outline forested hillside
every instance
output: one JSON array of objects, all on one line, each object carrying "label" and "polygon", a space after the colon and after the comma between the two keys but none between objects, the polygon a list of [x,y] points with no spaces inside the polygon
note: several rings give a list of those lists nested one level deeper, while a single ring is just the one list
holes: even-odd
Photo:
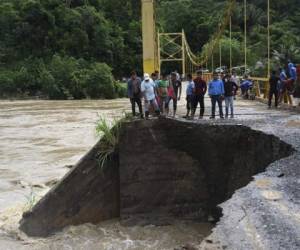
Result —
[{"label": "forested hillside", "polygon": [[[0,96],[27,95],[35,95],[40,94],[53,99],[78,98],[111,98],[123,95],[124,90],[114,82],[112,74],[117,79],[128,74],[133,69],[137,69],[141,74],[142,62],[142,51],[140,13],[140,0],[1,0],[0,5]],[[224,10],[225,1],[207,0],[175,0],[171,1],[159,0],[156,5],[157,9],[156,15],[159,29],[168,32],[178,32],[183,28],[187,34],[187,38],[193,50],[200,52],[211,36],[216,31]],[[272,14],[272,25],[271,29],[272,39],[271,45],[274,52],[274,58],[280,58],[282,63],[289,58],[295,61],[300,61],[298,48],[300,31],[299,25],[300,17],[300,1],[294,0],[271,1]],[[249,60],[249,65],[255,66],[258,61],[265,63],[267,48],[267,0],[251,0],[248,5],[248,22],[249,44],[248,48]],[[243,1],[238,1],[237,7],[233,19],[233,43],[234,65],[241,65],[243,61]],[[224,64],[229,64],[229,47],[228,32],[225,32],[222,41]],[[217,58],[218,49],[214,54]]]},{"label": "forested hillside", "polygon": [[[168,1],[160,0],[158,15],[161,29],[170,32],[178,32],[183,28],[187,35],[188,41],[194,52],[200,51],[207,42],[213,33],[217,32],[220,20],[226,5],[226,1],[210,0],[180,0]],[[289,59],[295,62],[300,62],[299,52],[300,40],[300,1],[294,0],[277,0],[271,1],[271,47],[273,59],[273,66],[283,64]],[[248,64],[254,74],[266,76],[266,67],[261,69],[255,69],[257,62],[261,62],[266,66],[267,54],[267,0],[247,0],[247,18]],[[233,66],[244,65],[244,0],[237,0],[235,11],[232,18],[233,42],[232,40],[233,58]],[[229,26],[221,40],[222,48],[223,65],[229,66],[230,41],[229,38]],[[219,67],[219,50],[217,47],[214,54],[215,62],[215,67]],[[209,64],[210,69],[211,61]]]},{"label": "forested hillside", "polygon": [[1,65],[0,80],[0,95],[22,93],[26,92],[30,95],[41,93],[54,99],[63,99],[71,97],[78,98],[88,97],[97,98],[103,97],[110,98],[125,94],[119,85],[113,83],[111,72],[117,78],[122,76],[136,66],[141,67],[141,50],[140,7],[139,1],[131,0],[84,0],[1,0],[0,7],[0,61]]}]

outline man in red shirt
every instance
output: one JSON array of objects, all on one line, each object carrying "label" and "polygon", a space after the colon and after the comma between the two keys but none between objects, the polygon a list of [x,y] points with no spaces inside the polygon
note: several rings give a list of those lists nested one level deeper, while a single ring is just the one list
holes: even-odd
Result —
[{"label": "man in red shirt", "polygon": [[198,104],[199,102],[200,106],[200,112],[199,119],[203,119],[205,108],[204,98],[207,91],[207,84],[202,78],[202,72],[200,71],[197,72],[197,76],[194,80],[195,85],[194,92],[194,96],[192,113],[192,117],[193,119],[196,112]]}]

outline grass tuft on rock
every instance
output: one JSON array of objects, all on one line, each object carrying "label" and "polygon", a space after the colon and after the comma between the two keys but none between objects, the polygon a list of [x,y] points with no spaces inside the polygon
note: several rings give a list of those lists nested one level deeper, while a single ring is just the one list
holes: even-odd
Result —
[{"label": "grass tuft on rock", "polygon": [[119,140],[119,136],[122,124],[124,122],[131,120],[132,118],[129,114],[125,113],[121,119],[115,119],[111,122],[109,122],[106,118],[102,117],[100,117],[97,123],[96,128],[96,132],[99,137],[101,137],[101,145],[97,158],[99,165],[102,170],[104,170],[105,164],[109,158],[113,155],[116,150],[118,146]]}]

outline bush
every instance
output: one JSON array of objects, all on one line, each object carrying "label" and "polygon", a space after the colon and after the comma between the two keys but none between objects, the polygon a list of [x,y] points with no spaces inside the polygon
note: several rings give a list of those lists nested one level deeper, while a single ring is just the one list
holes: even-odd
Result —
[{"label": "bush", "polygon": [[107,65],[104,63],[93,63],[90,68],[90,69],[87,73],[87,77],[85,83],[85,87],[87,95],[91,98],[114,98],[115,96],[114,80],[111,72],[111,68]]},{"label": "bush", "polygon": [[39,76],[39,80],[43,85],[42,89],[42,93],[46,94],[50,99],[64,99],[65,97],[63,93],[60,89],[58,85],[56,83],[55,79],[49,70],[45,69],[43,69],[42,71],[41,69]]},{"label": "bush", "polygon": [[124,89],[120,84],[116,84],[111,72],[111,68],[104,63],[91,63],[83,59],[78,60],[72,57],[63,57],[59,55],[54,55],[47,63],[42,59],[28,59],[19,64],[15,69],[9,70],[4,70],[0,72],[0,96],[15,96],[19,95],[34,96],[42,94],[51,99],[71,99],[94,98],[114,98],[120,96],[124,96]]},{"label": "bush", "polygon": [[122,98],[126,97],[127,95],[127,85],[128,84],[124,83],[118,81],[116,82],[115,83],[115,91],[117,95],[117,97]]},{"label": "bush", "polygon": [[50,72],[54,79],[55,86],[50,86],[51,90],[51,92],[47,92],[44,94],[48,94],[51,99],[65,99],[73,97],[71,89],[73,88],[72,83],[73,83],[74,75],[79,69],[79,64],[77,60],[75,58],[71,57],[62,57],[58,55],[54,55],[51,60],[48,67],[49,72]]},{"label": "bush", "polygon": [[28,64],[26,66],[26,62],[25,62],[23,67],[22,65],[20,69],[16,69],[14,73],[15,77],[14,76],[15,83],[18,88],[24,94],[28,93],[29,95],[30,91],[32,93],[34,89],[37,89],[36,85],[38,84],[36,83],[37,73],[34,71],[36,70],[29,70],[36,68],[32,65]]},{"label": "bush", "polygon": [[14,72],[12,71],[8,71],[8,70],[6,71],[0,71],[0,96],[3,97],[10,96],[17,93],[17,88],[14,81]]}]

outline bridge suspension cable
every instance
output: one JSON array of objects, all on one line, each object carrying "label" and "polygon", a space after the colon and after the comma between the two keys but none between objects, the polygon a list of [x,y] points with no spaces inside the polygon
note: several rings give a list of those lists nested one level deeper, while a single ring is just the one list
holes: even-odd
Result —
[{"label": "bridge suspension cable", "polygon": [[[183,74],[188,73],[194,73],[194,70],[205,65],[207,65],[209,60],[213,55],[214,50],[218,44],[221,52],[222,48],[220,44],[220,39],[224,32],[230,20],[235,6],[236,0],[228,0],[225,11],[223,15],[217,31],[212,37],[212,38],[203,52],[199,55],[194,54],[191,49],[188,42],[184,31],[181,33],[158,33],[158,61],[159,69],[161,69],[161,65],[165,62],[177,61],[182,61],[182,70]],[[220,65],[222,67],[222,56],[220,52]],[[167,47],[172,45],[173,49],[167,48]],[[212,62],[212,69],[214,64]],[[181,37],[181,39],[178,38]]]},{"label": "bridge suspension cable", "polygon": [[[234,65],[233,58],[233,49],[232,45],[233,39],[232,33],[233,21],[233,12],[236,5],[236,0],[228,0],[226,6],[225,10],[219,23],[217,31],[212,36],[209,42],[202,49],[201,54],[194,54],[188,42],[184,30],[180,33],[158,33],[158,60],[159,70],[161,69],[162,63],[176,61],[182,63],[182,74],[190,73],[194,73],[196,69],[201,68],[205,65],[208,67],[208,63],[211,59],[212,72],[214,69],[216,61],[214,57],[214,53],[218,47],[219,51],[219,66],[221,67],[224,54],[222,51],[223,47],[221,38],[224,34],[225,30],[229,28],[230,51],[229,52],[229,66],[231,73]],[[247,26],[248,28],[247,17],[248,13],[247,8],[247,0],[244,0],[244,48],[244,67],[246,72],[248,64],[247,45],[248,47],[247,35]],[[267,33],[268,45],[268,77],[270,70],[270,46],[271,48],[270,39],[270,0],[267,0],[268,6],[268,15],[267,13],[268,21]]]}]

